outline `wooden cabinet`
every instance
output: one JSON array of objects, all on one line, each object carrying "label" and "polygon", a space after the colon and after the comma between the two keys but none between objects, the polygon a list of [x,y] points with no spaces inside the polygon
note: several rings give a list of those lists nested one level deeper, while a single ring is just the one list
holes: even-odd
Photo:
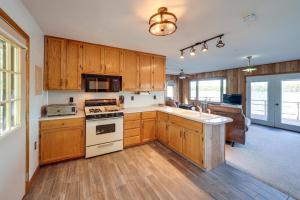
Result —
[{"label": "wooden cabinet", "polygon": [[180,153],[182,152],[182,144],[183,146],[182,135],[183,131],[182,127],[179,126],[175,124],[170,124],[168,128],[168,136],[169,136],[168,140],[168,144],[171,148]]},{"label": "wooden cabinet", "polygon": [[141,143],[141,113],[125,113],[124,118],[124,140],[123,140],[125,148],[130,146],[137,145]]},{"label": "wooden cabinet", "polygon": [[122,76],[122,91],[163,91],[165,86],[165,65],[166,57],[122,49],[94,44],[60,38],[49,36],[45,36],[45,70],[44,86],[46,90],[81,90],[81,74],[113,75]]},{"label": "wooden cabinet", "polygon": [[151,91],[152,89],[152,56],[147,54],[140,54],[139,57],[139,90],[142,91]]},{"label": "wooden cabinet", "polygon": [[62,39],[54,38],[45,38],[45,66],[44,83],[45,89],[52,90],[58,90],[63,89],[63,72],[65,68],[66,60],[66,40]]},{"label": "wooden cabinet", "polygon": [[152,141],[156,139],[156,111],[150,111],[148,112],[142,112],[142,142],[147,142]]},{"label": "wooden cabinet", "polygon": [[164,57],[154,56],[153,59],[152,72],[153,70],[152,88],[152,90],[158,91],[162,91],[165,90],[165,82],[166,78],[165,71],[165,63],[166,61]]},{"label": "wooden cabinet", "polygon": [[138,60],[138,56],[136,52],[127,50],[124,50],[123,55],[123,59],[121,72],[122,78],[122,90],[125,91],[138,91],[139,89],[139,75]]},{"label": "wooden cabinet", "polygon": [[142,121],[142,142],[147,142],[152,141],[156,139],[156,119],[146,119]]},{"label": "wooden cabinet", "polygon": [[83,66],[82,73],[89,74],[99,74],[104,73],[103,58],[104,49],[102,46],[93,44],[84,43],[83,46],[83,55],[82,60],[83,58],[83,63],[82,68]]},{"label": "wooden cabinet", "polygon": [[182,151],[183,155],[195,163],[203,167],[203,154],[204,150],[203,141],[203,133],[198,131],[193,130],[185,129],[183,133],[183,147]]},{"label": "wooden cabinet", "polygon": [[165,121],[157,121],[157,138],[160,142],[164,144],[168,144],[168,123]]},{"label": "wooden cabinet", "polygon": [[42,121],[40,123],[40,164],[42,165],[79,157],[84,156],[84,135],[85,131],[84,124],[84,118],[77,118],[75,119],[56,120]]},{"label": "wooden cabinet", "polygon": [[121,57],[121,50],[116,48],[109,47],[105,47],[104,50],[104,74],[109,75],[120,75]]},{"label": "wooden cabinet", "polygon": [[64,89],[73,90],[79,90],[81,89],[81,85],[82,61],[82,43],[80,42],[71,41],[67,41],[67,47],[66,54],[67,52],[66,59],[66,67],[64,71],[64,75],[65,79],[64,84]]}]

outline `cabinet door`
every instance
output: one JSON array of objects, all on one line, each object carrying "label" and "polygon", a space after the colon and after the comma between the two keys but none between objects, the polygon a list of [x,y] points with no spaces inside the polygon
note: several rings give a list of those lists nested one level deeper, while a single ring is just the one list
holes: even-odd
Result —
[{"label": "cabinet door", "polygon": [[58,90],[63,88],[63,85],[62,74],[65,67],[66,61],[66,40],[62,39],[48,37],[48,38],[45,39],[45,67],[46,65],[45,74],[45,88],[51,90]]},{"label": "cabinet door", "polygon": [[144,54],[140,54],[139,57],[139,76],[140,86],[139,84],[140,91],[151,91],[151,86],[152,72],[151,68],[152,62],[152,56]]},{"label": "cabinet door", "polygon": [[183,155],[185,156],[197,164],[201,166],[203,166],[203,150],[202,133],[201,133],[197,131],[184,129],[183,139]]},{"label": "cabinet door", "polygon": [[87,74],[89,73],[93,74],[96,73],[100,74],[104,72],[102,67],[103,47],[99,45],[90,44],[84,43],[83,46],[83,68],[82,72]]},{"label": "cabinet door", "polygon": [[182,152],[182,129],[181,127],[174,124],[170,124],[168,128],[168,138],[169,138],[168,142],[169,146],[175,150],[180,153]]},{"label": "cabinet door", "polygon": [[142,142],[146,142],[150,141],[155,140],[156,136],[156,120],[154,119],[150,119],[146,120],[143,120],[142,125]]},{"label": "cabinet door", "polygon": [[72,158],[79,157],[84,155],[84,151],[83,147],[84,143],[83,134],[83,127],[73,127],[69,128],[51,129],[42,131],[41,136],[41,150],[40,154],[41,158],[40,160],[41,164],[44,164],[58,161]]},{"label": "cabinet door", "polygon": [[104,60],[105,74],[112,75],[118,75],[120,74],[121,56],[121,50],[116,48],[106,47],[104,49]]},{"label": "cabinet door", "polygon": [[66,66],[64,74],[65,80],[65,89],[72,90],[80,90],[81,88],[81,76],[82,56],[82,43],[79,42],[69,41],[67,43],[67,59]]},{"label": "cabinet door", "polygon": [[168,126],[166,121],[158,121],[157,124],[157,132],[158,140],[163,143],[166,144],[168,144]]},{"label": "cabinet door", "polygon": [[152,89],[158,91],[164,91],[165,89],[165,58],[163,57],[154,56],[153,61],[153,63],[152,68],[153,72]]},{"label": "cabinet door", "polygon": [[124,91],[137,91],[138,89],[138,74],[139,76],[138,67],[138,61],[137,63],[138,57],[136,52],[125,50],[123,53],[123,66],[121,71],[122,76],[122,80],[123,84],[122,89]]}]

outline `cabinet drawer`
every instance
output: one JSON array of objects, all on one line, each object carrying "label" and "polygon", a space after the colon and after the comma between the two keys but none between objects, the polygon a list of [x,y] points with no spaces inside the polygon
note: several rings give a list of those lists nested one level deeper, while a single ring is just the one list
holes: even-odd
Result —
[{"label": "cabinet drawer", "polygon": [[202,132],[202,124],[201,122],[197,122],[190,120],[182,118],[177,116],[171,115],[169,115],[169,122],[176,124],[180,126],[188,129],[197,131]]},{"label": "cabinet drawer", "polygon": [[60,128],[69,127],[83,127],[83,118],[76,118],[72,119],[64,119],[52,120],[42,121],[40,122],[40,126],[41,130],[50,129]]},{"label": "cabinet drawer", "polygon": [[140,120],[140,113],[125,113],[124,117],[124,121],[129,121]]},{"label": "cabinet drawer", "polygon": [[141,123],[140,120],[135,120],[137,121],[125,121],[124,124],[124,129],[126,130],[127,129],[140,128]]},{"label": "cabinet drawer", "polygon": [[136,145],[140,144],[141,140],[140,142],[140,136],[134,136],[132,137],[124,138],[124,147],[133,146],[131,145]]},{"label": "cabinet drawer", "polygon": [[169,117],[170,116],[166,113],[161,112],[157,112],[157,117],[158,121],[168,121]]},{"label": "cabinet drawer", "polygon": [[148,112],[142,112],[142,119],[147,119],[156,118],[156,111],[152,111]]},{"label": "cabinet drawer", "polygon": [[140,136],[140,128],[134,128],[136,129],[132,129],[124,130],[124,138],[126,138],[134,136]]}]

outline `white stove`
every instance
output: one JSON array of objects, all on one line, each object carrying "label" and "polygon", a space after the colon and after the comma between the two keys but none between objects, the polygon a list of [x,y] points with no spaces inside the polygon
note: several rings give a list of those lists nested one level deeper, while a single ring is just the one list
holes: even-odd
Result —
[{"label": "white stove", "polygon": [[119,151],[123,149],[123,113],[117,105],[117,99],[94,99],[92,100],[86,100],[85,103],[86,125],[86,158],[92,157],[116,151]]}]

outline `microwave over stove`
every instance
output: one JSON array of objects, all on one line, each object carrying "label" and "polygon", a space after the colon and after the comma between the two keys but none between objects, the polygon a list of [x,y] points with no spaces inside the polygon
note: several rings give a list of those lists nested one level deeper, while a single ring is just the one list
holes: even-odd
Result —
[{"label": "microwave over stove", "polygon": [[86,74],[84,75],[85,83],[85,91],[88,92],[118,92],[122,90],[122,77],[120,76],[116,76],[98,75],[90,74]]}]

